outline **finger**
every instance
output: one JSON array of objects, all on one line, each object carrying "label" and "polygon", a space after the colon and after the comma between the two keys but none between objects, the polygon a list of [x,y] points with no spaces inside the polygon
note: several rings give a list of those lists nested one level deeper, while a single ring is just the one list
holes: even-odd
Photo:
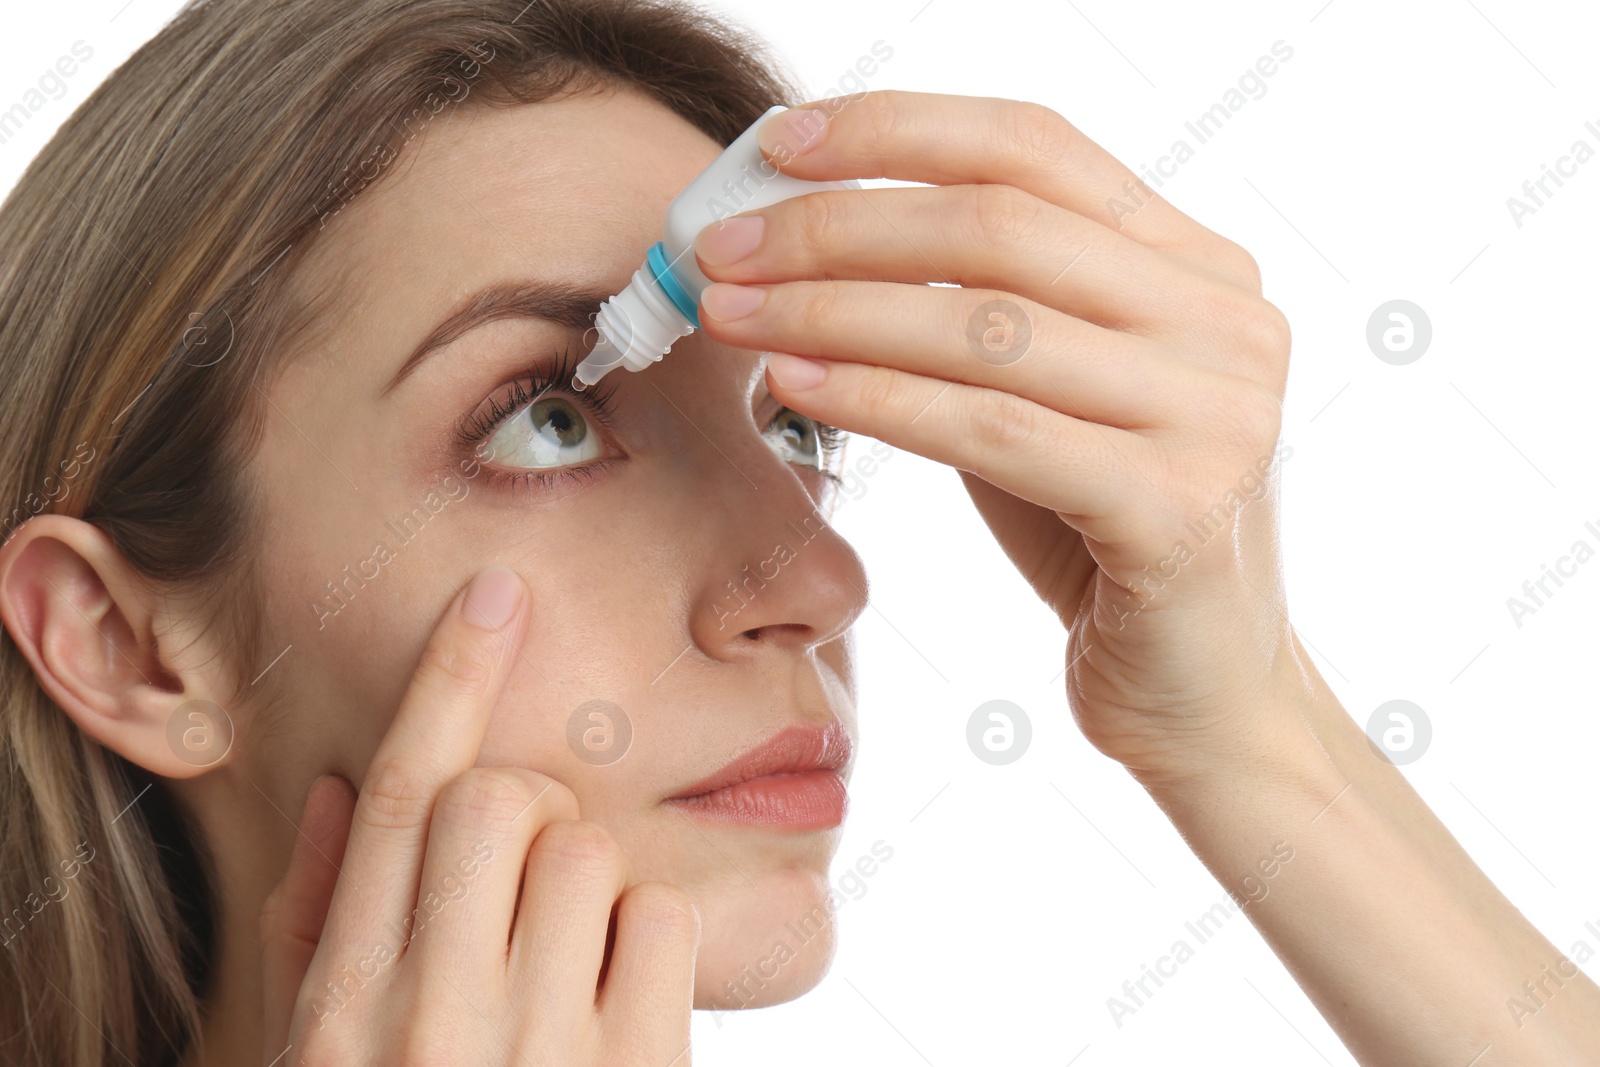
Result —
[{"label": "finger", "polygon": [[[598,1006],[613,1050],[613,1062],[671,1063],[673,1067],[684,1067],[689,1063],[690,1015],[693,1007],[696,957],[701,931],[700,916],[689,895],[679,888],[662,882],[640,882],[629,888],[617,903],[615,944]],[[618,1049],[619,1040],[628,1044]]]},{"label": "finger", "polygon": [[340,950],[353,951],[369,942],[375,930],[392,930],[413,907],[424,854],[427,828],[435,797],[442,785],[474,765],[490,716],[520,647],[528,613],[526,587],[514,571],[492,566],[479,573],[445,613],[429,641],[395,717],[368,769],[354,811],[343,877],[336,890],[325,939]]},{"label": "finger", "polygon": [[1128,429],[1172,424],[1183,418],[1193,384],[1208,372],[1168,357],[1157,343],[1141,336],[1105,330],[1020,297],[999,291],[864,281],[799,281],[750,288],[716,283],[703,292],[701,322],[709,336],[728,345],[754,350],[873,364],[932,377],[1003,390],[1078,418]]},{"label": "finger", "polygon": [[405,920],[408,959],[413,957],[426,989],[439,982],[441,995],[451,993],[441,982],[447,978],[459,991],[468,992],[487,976],[503,977],[507,965],[512,928],[529,848],[536,836],[552,822],[579,818],[578,802],[569,788],[538,772],[518,767],[477,767],[467,771],[443,787],[435,804],[415,907]]},{"label": "finger", "polygon": [[[766,381],[777,402],[848,431],[865,434],[961,470],[970,471],[1010,493],[1057,512],[1092,522],[1110,515],[1128,492],[1147,482],[1141,466],[1148,462],[1149,444],[1137,434],[1057,412],[1010,393],[872,365],[838,361],[793,362],[797,357],[775,353],[769,357]],[[1078,527],[1093,537],[1090,526]]]},{"label": "finger", "polygon": [[344,854],[356,792],[352,784],[337,776],[324,776],[312,782],[284,878],[268,897],[260,916],[265,1032],[269,1044],[286,1042],[297,997],[320,939]]},{"label": "finger", "polygon": [[787,174],[815,181],[879,177],[938,185],[992,183],[1012,185],[1154,248],[1170,251],[1196,265],[1259,293],[1259,275],[1248,253],[1177,209],[1145,181],[1060,115],[1041,105],[1014,100],[885,90],[834,98],[788,110],[767,121],[757,137],[770,160]]},{"label": "finger", "polygon": [[520,906],[512,935],[509,963],[513,993],[523,992],[525,1003],[549,1013],[541,1017],[544,1026],[592,1018],[613,906],[627,883],[627,860],[616,840],[597,824],[585,821],[562,821],[549,824],[536,837],[528,854]]},{"label": "finger", "polygon": [[972,288],[1000,288],[1104,327],[1148,323],[1159,313],[1162,325],[1186,326],[1200,300],[1183,298],[1183,293],[1238,289],[1076,214],[1006,184],[827,191],[796,197],[706,227],[696,238],[695,249],[702,271],[713,280],[748,284],[819,278],[947,283]]}]

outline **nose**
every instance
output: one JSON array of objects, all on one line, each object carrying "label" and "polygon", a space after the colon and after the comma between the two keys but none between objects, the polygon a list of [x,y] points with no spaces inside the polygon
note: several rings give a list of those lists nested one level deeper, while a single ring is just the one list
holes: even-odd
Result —
[{"label": "nose", "polygon": [[859,556],[825,519],[796,471],[769,451],[758,476],[759,489],[738,478],[727,480],[718,511],[725,519],[712,528],[691,620],[691,639],[709,658],[730,661],[760,658],[781,650],[806,651],[846,633],[867,603],[867,579]]}]

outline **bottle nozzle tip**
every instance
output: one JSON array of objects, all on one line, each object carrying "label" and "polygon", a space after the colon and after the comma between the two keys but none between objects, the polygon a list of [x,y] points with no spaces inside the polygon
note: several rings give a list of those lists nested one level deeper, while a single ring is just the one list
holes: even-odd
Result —
[{"label": "bottle nozzle tip", "polygon": [[586,357],[576,367],[573,382],[573,390],[580,391],[600,380],[607,372],[623,363],[624,355],[603,332],[594,347]]}]

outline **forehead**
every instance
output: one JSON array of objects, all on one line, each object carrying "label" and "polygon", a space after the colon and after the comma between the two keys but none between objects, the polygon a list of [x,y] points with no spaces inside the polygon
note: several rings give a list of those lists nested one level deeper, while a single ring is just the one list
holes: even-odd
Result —
[{"label": "forehead", "polygon": [[389,173],[330,217],[295,277],[298,302],[319,309],[317,335],[328,338],[359,330],[365,342],[393,352],[414,344],[461,298],[490,282],[518,278],[542,278],[620,290],[660,234],[665,211],[673,196],[713,159],[722,147],[664,105],[631,88],[609,85],[539,103],[498,108],[468,101],[439,113],[388,165]]}]

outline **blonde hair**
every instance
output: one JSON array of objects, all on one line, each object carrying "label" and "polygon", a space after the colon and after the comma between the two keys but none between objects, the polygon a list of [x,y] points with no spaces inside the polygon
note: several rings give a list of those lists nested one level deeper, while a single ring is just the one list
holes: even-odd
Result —
[{"label": "blonde hair", "polygon": [[[430,117],[465,100],[502,107],[620,83],[641,89],[725,145],[769,107],[798,95],[757,41],[686,4],[652,0],[194,0],[96,89],[31,164],[0,210],[0,502],[3,537],[36,513],[70,514],[101,527],[133,567],[158,584],[199,593],[210,622],[228,636],[241,679],[261,664],[250,559],[252,490],[239,476],[261,432],[260,385],[324,308],[296,303],[288,280],[329,217],[381,178]],[[85,737],[43,691],[9,633],[0,639],[0,938],[0,1060],[57,1067],[176,1063],[198,1034],[211,963],[213,906],[208,854],[157,779]]]}]

